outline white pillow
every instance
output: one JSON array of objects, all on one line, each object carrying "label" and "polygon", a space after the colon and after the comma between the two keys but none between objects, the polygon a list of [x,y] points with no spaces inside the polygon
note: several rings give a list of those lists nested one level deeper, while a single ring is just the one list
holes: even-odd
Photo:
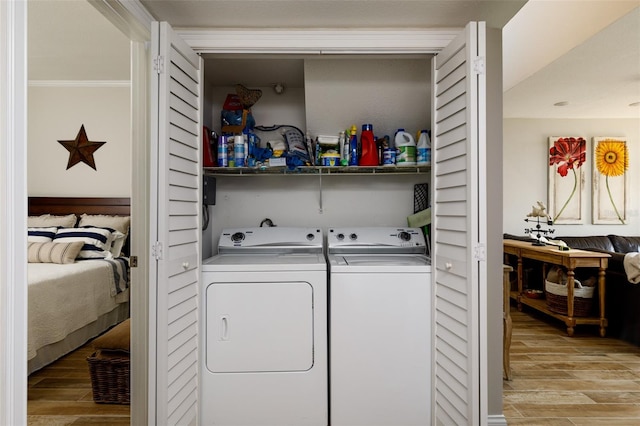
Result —
[{"label": "white pillow", "polygon": [[64,264],[73,263],[78,255],[84,244],[80,241],[63,243],[45,242],[32,242],[28,244],[28,263],[51,263]]},{"label": "white pillow", "polygon": [[110,251],[114,257],[120,257],[122,254],[122,250],[126,239],[126,235],[118,231],[115,231],[111,234],[113,235],[113,239]]},{"label": "white pillow", "polygon": [[57,232],[58,227],[29,227],[28,230],[28,237],[27,242],[51,242],[55,236]]},{"label": "white pillow", "polygon": [[67,215],[57,216],[49,214],[46,214],[38,216],[28,216],[28,227],[74,227],[76,224],[77,218],[75,214],[71,214]]},{"label": "white pillow", "polygon": [[130,223],[130,216],[121,216],[99,215],[95,215],[81,214],[78,226],[80,227],[91,226],[96,227],[111,228],[122,233],[126,237],[129,231]]},{"label": "white pillow", "polygon": [[54,243],[65,242],[82,241],[84,244],[78,256],[79,259],[112,258],[113,256],[110,251],[113,238],[113,233],[109,230],[104,228],[90,227],[79,228],[59,228],[53,241]]}]

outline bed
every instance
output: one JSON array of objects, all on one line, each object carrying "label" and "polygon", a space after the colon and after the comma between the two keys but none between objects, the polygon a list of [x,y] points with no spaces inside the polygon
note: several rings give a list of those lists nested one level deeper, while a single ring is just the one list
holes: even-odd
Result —
[{"label": "bed", "polygon": [[72,351],[129,317],[129,268],[128,264],[129,246],[130,198],[112,198],[29,197],[28,244],[28,370],[30,374]]}]

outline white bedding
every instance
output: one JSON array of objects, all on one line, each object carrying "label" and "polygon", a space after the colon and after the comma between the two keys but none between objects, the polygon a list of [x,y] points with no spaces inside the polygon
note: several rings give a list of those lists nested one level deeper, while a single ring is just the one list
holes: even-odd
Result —
[{"label": "white bedding", "polygon": [[28,263],[28,272],[29,294],[28,301],[28,359],[34,358],[41,347],[62,340],[69,334],[96,320],[102,315],[115,309],[119,304],[128,301],[129,289],[117,294],[113,270],[113,264],[103,260],[84,260],[71,264]]}]

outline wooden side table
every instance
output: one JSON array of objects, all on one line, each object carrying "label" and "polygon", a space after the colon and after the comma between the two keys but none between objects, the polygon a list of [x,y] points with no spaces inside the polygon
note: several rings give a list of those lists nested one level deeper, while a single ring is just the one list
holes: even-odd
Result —
[{"label": "wooden side table", "polygon": [[[603,338],[606,334],[607,320],[605,314],[605,272],[608,265],[609,254],[597,252],[574,249],[563,251],[554,246],[534,246],[529,242],[505,239],[503,243],[504,255],[517,255],[518,290],[511,295],[517,299],[519,311],[525,305],[561,320],[566,324],[568,336],[573,336],[575,326],[581,324],[600,325],[600,334]],[[523,259],[530,259],[550,264],[564,266],[567,271],[567,314],[565,315],[551,311],[548,307],[545,300],[531,299],[523,295]],[[598,268],[598,282],[599,316],[579,317],[574,316],[574,283],[575,269],[580,267]]]},{"label": "wooden side table", "polygon": [[512,321],[510,313],[510,282],[509,275],[514,269],[508,265],[503,265],[503,360],[504,378],[509,381],[512,380],[512,374],[510,364],[510,350],[512,335]]}]

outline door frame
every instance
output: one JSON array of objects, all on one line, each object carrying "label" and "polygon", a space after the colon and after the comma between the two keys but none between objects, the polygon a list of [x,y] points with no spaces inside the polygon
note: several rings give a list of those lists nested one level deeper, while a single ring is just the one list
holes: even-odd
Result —
[{"label": "door frame", "polygon": [[0,375],[0,424],[26,424],[27,382],[27,247],[24,231],[27,225],[27,66],[27,3],[19,0],[0,1],[0,98],[0,195],[0,205],[4,206],[0,211]]}]

